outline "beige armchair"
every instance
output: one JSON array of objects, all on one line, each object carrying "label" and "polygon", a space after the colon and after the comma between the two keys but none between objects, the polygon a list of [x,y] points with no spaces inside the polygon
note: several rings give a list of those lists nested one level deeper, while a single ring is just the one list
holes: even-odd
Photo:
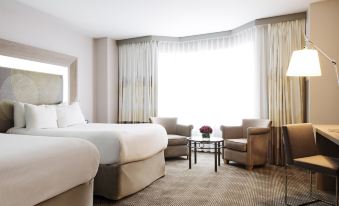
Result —
[{"label": "beige armchair", "polygon": [[177,124],[177,118],[161,117],[150,117],[151,124],[152,123],[159,124],[163,126],[165,128],[168,135],[168,145],[164,152],[166,158],[171,157],[186,156],[188,155],[187,140],[186,138],[191,136],[191,132],[194,126],[190,125],[183,125]]},{"label": "beige armchair", "polygon": [[270,138],[271,128],[271,121],[262,119],[243,119],[241,126],[221,126],[222,136],[224,140],[224,155],[223,159],[227,165],[230,161],[234,161],[245,165],[248,170],[252,170],[254,165],[265,165],[267,161],[268,143]]}]

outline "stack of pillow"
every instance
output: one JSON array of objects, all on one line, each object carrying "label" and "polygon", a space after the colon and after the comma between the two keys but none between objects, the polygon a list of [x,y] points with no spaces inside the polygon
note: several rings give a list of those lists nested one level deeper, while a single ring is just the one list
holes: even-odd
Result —
[{"label": "stack of pillow", "polygon": [[39,129],[43,129],[62,128],[76,125],[81,124],[86,124],[86,121],[79,105],[78,102],[75,102],[70,105],[65,104],[53,105],[42,105],[38,106],[30,104],[18,102],[14,102],[14,127],[16,128]]}]

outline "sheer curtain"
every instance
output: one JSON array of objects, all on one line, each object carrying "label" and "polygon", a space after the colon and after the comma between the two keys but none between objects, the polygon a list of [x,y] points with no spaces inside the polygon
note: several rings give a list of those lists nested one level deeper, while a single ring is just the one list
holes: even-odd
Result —
[{"label": "sheer curtain", "polygon": [[119,45],[119,122],[148,122],[150,116],[157,116],[157,75],[158,59],[157,42],[145,42],[143,43],[139,43]]},{"label": "sheer curtain", "polygon": [[199,135],[199,128],[203,125],[211,125],[214,131],[213,135],[220,136],[219,125],[239,125],[242,118],[270,118],[273,122],[273,130],[270,148],[270,155],[271,163],[278,164],[283,163],[282,137],[281,128],[282,124],[303,122],[305,114],[305,91],[304,78],[289,78],[285,76],[291,54],[294,50],[303,48],[304,43],[305,19],[296,20],[254,27],[237,32],[230,32],[221,37],[217,37],[208,39],[166,42],[166,41],[125,44],[119,46],[119,122],[148,122],[149,116],[176,116],[181,124],[194,124],[193,135]]},{"label": "sheer curtain", "polygon": [[268,91],[269,97],[268,101],[269,107],[269,117],[272,121],[273,133],[272,131],[271,152],[271,162],[275,164],[282,165],[284,161],[284,155],[282,145],[282,124],[301,123],[305,121],[305,82],[304,78],[292,77],[287,77],[286,74],[292,51],[302,49],[304,45],[305,23],[305,19],[300,20],[290,21],[268,25],[268,44],[269,52],[265,55],[269,58],[267,67],[268,69]]},{"label": "sheer curtain", "polygon": [[242,118],[258,118],[260,115],[260,74],[255,63],[255,39],[256,31],[254,27],[249,29],[222,37],[209,39],[180,42],[159,42],[158,79],[159,77],[158,108],[159,116],[172,116],[177,117],[180,123],[194,125],[193,135],[199,135],[199,128],[203,125],[210,125],[213,129],[213,135],[220,136],[220,125],[239,125]]}]

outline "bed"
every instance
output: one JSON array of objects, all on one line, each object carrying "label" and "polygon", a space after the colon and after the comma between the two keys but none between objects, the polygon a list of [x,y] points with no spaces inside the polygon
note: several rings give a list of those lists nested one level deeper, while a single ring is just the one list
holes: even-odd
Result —
[{"label": "bed", "polygon": [[45,105],[57,104],[63,101],[63,77],[59,75],[32,72],[6,68],[0,68],[0,132],[7,132],[13,134],[32,135],[37,136],[74,137],[90,141],[98,148],[101,156],[98,172],[94,179],[94,194],[102,196],[110,199],[117,200],[139,191],[146,187],[156,180],[165,175],[165,167],[164,150],[167,146],[167,137],[165,129],[159,125],[151,124],[86,124],[64,128],[32,130],[23,128],[13,129],[13,101],[18,101],[28,103],[35,105]]},{"label": "bed", "polygon": [[93,179],[98,169],[100,156],[98,151],[95,146],[87,141],[75,138],[48,137],[19,135],[0,134],[0,195],[1,205],[21,206],[24,205],[38,205],[42,206],[59,205],[88,206],[93,205]]},{"label": "bed", "polygon": [[157,179],[165,175],[165,171],[164,150],[167,146],[167,138],[165,129],[159,125],[153,124],[109,124],[92,123],[63,128],[51,129],[38,129],[12,128],[7,131],[11,134],[50,136],[75,137],[90,141],[98,148],[101,157],[99,170],[94,182],[94,194],[102,196],[111,199],[118,199],[134,193],[144,188]]}]

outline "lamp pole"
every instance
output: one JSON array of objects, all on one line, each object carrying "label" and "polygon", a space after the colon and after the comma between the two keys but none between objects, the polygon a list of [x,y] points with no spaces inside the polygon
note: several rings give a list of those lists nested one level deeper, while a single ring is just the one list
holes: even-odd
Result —
[{"label": "lamp pole", "polygon": [[334,58],[329,57],[329,55],[321,49],[315,44],[306,37],[305,38],[305,42],[308,43],[318,51],[329,60],[332,64],[335,70],[336,74],[337,82],[338,87],[339,85],[339,79],[338,70],[337,63]]}]

